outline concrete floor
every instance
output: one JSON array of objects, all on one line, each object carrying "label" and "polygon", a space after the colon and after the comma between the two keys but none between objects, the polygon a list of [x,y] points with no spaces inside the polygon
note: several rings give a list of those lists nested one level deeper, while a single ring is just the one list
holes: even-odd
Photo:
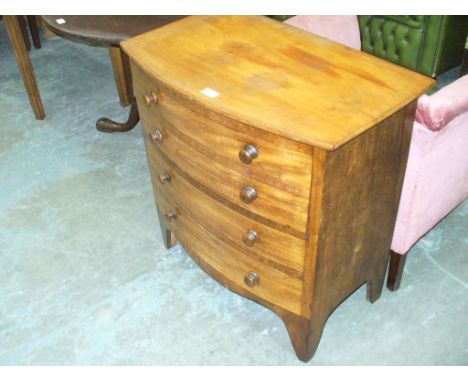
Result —
[{"label": "concrete floor", "polygon": [[[47,116],[43,122],[34,118],[3,27],[0,23],[0,365],[303,365],[295,356],[286,331],[280,319],[268,310],[223,288],[201,271],[179,246],[168,251],[163,246],[153,199],[140,128],[121,134],[108,134],[97,132],[93,124],[100,115],[125,119],[128,110],[120,108],[106,50],[79,45],[57,38],[43,41],[43,49],[31,51],[31,55]],[[308,365],[468,365],[468,202],[465,202],[422,239],[410,252],[401,288],[396,294],[385,290],[375,305],[365,301],[365,287],[361,287],[338,307],[328,320],[318,350]]]}]

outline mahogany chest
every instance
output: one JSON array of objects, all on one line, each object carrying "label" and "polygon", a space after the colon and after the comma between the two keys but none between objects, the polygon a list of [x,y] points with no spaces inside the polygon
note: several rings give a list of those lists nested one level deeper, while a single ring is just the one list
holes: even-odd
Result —
[{"label": "mahogany chest", "polygon": [[297,355],[303,361],[309,360],[317,348],[325,321],[336,306],[361,285],[367,283],[368,301],[375,302],[382,290],[412,130],[416,98],[434,83],[431,79],[371,56],[265,17],[255,16],[192,16],[123,42],[121,47],[130,56],[135,93],[142,122],[147,155],[161,228],[167,248],[178,241],[203,270],[226,287],[271,309],[284,320]]}]

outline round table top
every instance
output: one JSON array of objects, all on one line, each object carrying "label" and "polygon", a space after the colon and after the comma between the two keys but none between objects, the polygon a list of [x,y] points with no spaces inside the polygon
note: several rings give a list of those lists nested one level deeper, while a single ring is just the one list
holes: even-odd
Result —
[{"label": "round table top", "polygon": [[160,27],[187,16],[165,16],[161,15],[151,16],[108,16],[104,15],[94,16],[87,16],[69,15],[65,16],[57,15],[40,16],[50,30],[56,34],[67,39],[77,42],[90,45],[107,47],[112,46],[118,46],[120,42],[129,38]]}]

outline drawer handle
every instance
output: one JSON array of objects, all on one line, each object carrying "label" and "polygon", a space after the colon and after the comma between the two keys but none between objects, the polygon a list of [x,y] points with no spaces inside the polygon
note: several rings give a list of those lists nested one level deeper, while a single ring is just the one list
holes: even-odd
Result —
[{"label": "drawer handle", "polygon": [[158,102],[158,98],[156,94],[152,91],[150,91],[150,93],[145,95],[144,98],[145,105],[149,107],[150,106],[153,104],[155,104]]},{"label": "drawer handle", "polygon": [[239,152],[239,157],[241,161],[245,164],[249,164],[252,163],[253,159],[257,158],[258,156],[258,151],[257,149],[254,145],[248,144]]},{"label": "drawer handle", "polygon": [[171,211],[166,211],[165,214],[165,216],[168,221],[175,220],[177,218],[177,214],[175,212]]},{"label": "drawer handle", "polygon": [[257,233],[253,230],[248,230],[243,237],[243,240],[244,244],[250,247],[253,247],[255,243],[259,241],[259,238]]},{"label": "drawer handle", "polygon": [[159,179],[162,185],[163,184],[171,181],[171,177],[169,173],[168,172],[164,172],[161,174],[159,174]]},{"label": "drawer handle", "polygon": [[249,204],[253,202],[257,197],[257,193],[254,187],[250,186],[246,186],[245,188],[241,190],[240,194],[240,198],[244,203]]},{"label": "drawer handle", "polygon": [[258,275],[254,272],[249,272],[244,278],[244,282],[248,287],[252,288],[259,284],[260,283],[260,279]]},{"label": "drawer handle", "polygon": [[163,140],[163,136],[160,130],[156,129],[154,132],[150,132],[149,135],[150,139],[152,143],[161,143]]}]

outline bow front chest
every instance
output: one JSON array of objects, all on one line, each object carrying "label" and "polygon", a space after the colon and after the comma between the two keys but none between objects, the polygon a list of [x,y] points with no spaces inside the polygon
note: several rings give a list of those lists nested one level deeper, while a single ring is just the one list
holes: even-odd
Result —
[{"label": "bow front chest", "polygon": [[265,17],[255,16],[192,16],[126,41],[121,45],[130,58],[136,97],[143,127],[147,156],[161,228],[167,248],[178,241],[201,268],[224,286],[273,310],[285,323],[297,355],[303,361],[310,359],[318,345],[325,321],[336,306],[365,282],[371,303],[379,297],[383,284],[412,130],[416,98],[434,83],[431,79],[371,56]]}]

